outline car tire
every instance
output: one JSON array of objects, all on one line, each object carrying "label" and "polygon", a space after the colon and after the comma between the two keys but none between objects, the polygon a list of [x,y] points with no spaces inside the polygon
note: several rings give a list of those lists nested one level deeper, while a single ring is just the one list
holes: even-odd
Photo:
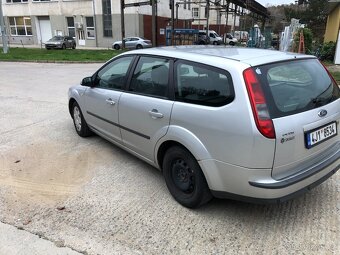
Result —
[{"label": "car tire", "polygon": [[179,146],[175,146],[168,149],[163,160],[163,173],[167,187],[175,200],[184,206],[190,208],[198,207],[206,203],[212,199],[212,196],[203,173],[196,159],[192,155],[191,153],[184,148]]},{"label": "car tire", "polygon": [[234,46],[235,44],[235,43],[231,41],[230,40],[229,45]]},{"label": "car tire", "polygon": [[46,47],[47,50],[50,50],[51,48]]},{"label": "car tire", "polygon": [[217,42],[215,41],[214,40],[213,45],[217,45]]},{"label": "car tire", "polygon": [[92,131],[89,128],[84,118],[81,110],[77,102],[74,102],[72,106],[72,116],[75,129],[78,135],[82,137],[87,137],[91,135],[92,135]]},{"label": "car tire", "polygon": [[116,50],[119,50],[120,48],[121,47],[117,44],[116,44],[112,47]]},{"label": "car tire", "polygon": [[73,44],[72,49],[76,49],[76,44]]},{"label": "car tire", "polygon": [[62,46],[63,51],[64,50],[66,49],[66,45],[64,43]]},{"label": "car tire", "polygon": [[142,49],[144,47],[142,45],[138,44],[137,46],[136,44],[136,49]]}]

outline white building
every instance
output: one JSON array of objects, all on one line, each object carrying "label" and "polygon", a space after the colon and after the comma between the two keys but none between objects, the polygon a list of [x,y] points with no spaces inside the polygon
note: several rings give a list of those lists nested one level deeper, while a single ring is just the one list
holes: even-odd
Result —
[{"label": "white building", "polygon": [[[234,4],[230,3],[229,7],[229,11],[227,13],[225,8],[220,8],[213,6],[215,5],[210,5],[209,18],[209,30],[215,30],[218,34],[223,34],[227,32],[233,32],[239,28],[240,22],[240,16],[234,13],[235,8]],[[206,3],[201,3],[197,4],[192,4],[192,13],[193,21],[192,26],[201,29],[206,29],[207,21],[207,16]],[[227,2],[224,0],[220,2],[224,6]],[[196,2],[202,2],[201,0]]]},{"label": "white building", "polygon": [[[69,35],[75,38],[78,45],[91,46],[110,47],[113,41],[121,39],[121,31],[120,0],[1,0],[2,4],[8,38],[10,44],[42,44],[54,35]],[[151,18],[152,8],[149,4],[145,6],[125,8],[125,31],[126,36],[143,36],[151,40]],[[170,23],[170,18],[169,1],[158,1],[157,8],[157,41],[159,45],[165,44],[165,34],[161,33]],[[178,11],[179,23],[191,25],[191,11],[183,6],[180,6]],[[142,0],[125,0],[125,3],[146,2]]]}]

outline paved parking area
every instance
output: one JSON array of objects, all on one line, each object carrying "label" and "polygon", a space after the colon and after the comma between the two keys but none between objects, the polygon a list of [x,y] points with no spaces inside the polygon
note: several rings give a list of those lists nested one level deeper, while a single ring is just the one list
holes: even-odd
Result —
[{"label": "paved parking area", "polygon": [[97,136],[84,139],[77,136],[67,109],[67,90],[70,85],[76,84],[84,77],[92,74],[101,64],[55,64],[33,63],[0,63],[0,221],[14,226],[53,242],[59,247],[66,247],[85,254],[340,254],[340,174],[336,174],[329,180],[303,196],[279,205],[256,205],[227,200],[214,200],[207,205],[196,210],[190,210],[179,205],[169,194],[160,172]]}]

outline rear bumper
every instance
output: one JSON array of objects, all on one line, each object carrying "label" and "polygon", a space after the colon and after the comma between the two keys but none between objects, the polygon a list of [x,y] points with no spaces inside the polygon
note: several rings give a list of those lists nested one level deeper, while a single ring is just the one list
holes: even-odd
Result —
[{"label": "rear bumper", "polygon": [[322,171],[338,161],[338,165],[334,167],[336,168],[334,170],[338,170],[339,168],[340,150],[337,150],[336,152],[324,161],[320,163],[309,168],[304,169],[298,173],[294,175],[278,180],[271,179],[262,181],[263,180],[255,181],[249,181],[249,184],[255,187],[257,187],[269,189],[279,189],[287,187],[299,182],[300,182],[309,177],[316,174],[321,171]]},{"label": "rear bumper", "polygon": [[278,204],[287,201],[303,194],[307,192],[313,188],[319,185],[325,181],[333,175],[339,170],[340,166],[338,166],[338,167],[324,176],[320,179],[309,185],[299,190],[287,195],[281,197],[275,198],[257,198],[246,196],[239,195],[231,193],[218,191],[211,191],[213,195],[214,196],[218,198],[231,199],[247,202],[259,204]]},{"label": "rear bumper", "polygon": [[337,152],[338,158],[333,158],[333,161],[326,165],[322,165],[318,170],[308,174],[302,175],[298,178],[294,177],[289,180],[285,179],[277,181],[271,177],[271,169],[251,169],[227,164],[223,162],[214,160],[208,160],[198,161],[204,173],[211,191],[214,196],[220,198],[228,198],[257,203],[273,203],[282,202],[292,198],[305,192],[322,183],[338,171],[340,167],[339,156]]}]

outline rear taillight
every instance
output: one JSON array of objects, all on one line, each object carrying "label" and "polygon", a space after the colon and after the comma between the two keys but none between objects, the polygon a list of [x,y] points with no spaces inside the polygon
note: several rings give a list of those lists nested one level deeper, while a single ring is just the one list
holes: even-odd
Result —
[{"label": "rear taillight", "polygon": [[261,134],[268,138],[275,139],[275,131],[273,123],[270,117],[266,101],[261,85],[256,76],[252,68],[247,68],[243,73],[244,78],[249,97],[252,108],[254,119],[257,127]]}]

